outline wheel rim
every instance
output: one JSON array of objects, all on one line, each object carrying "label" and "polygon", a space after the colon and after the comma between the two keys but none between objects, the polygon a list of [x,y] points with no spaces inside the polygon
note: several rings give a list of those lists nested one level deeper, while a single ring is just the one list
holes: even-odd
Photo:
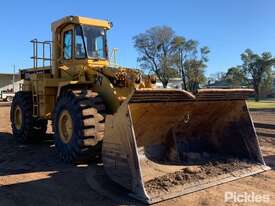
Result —
[{"label": "wheel rim", "polygon": [[60,115],[58,123],[60,137],[61,137],[62,142],[66,144],[70,142],[72,138],[73,130],[73,124],[72,119],[70,114],[67,110],[63,110]]},{"label": "wheel rim", "polygon": [[22,111],[20,107],[18,106],[16,106],[14,115],[15,125],[15,126],[17,130],[21,129],[22,125]]}]

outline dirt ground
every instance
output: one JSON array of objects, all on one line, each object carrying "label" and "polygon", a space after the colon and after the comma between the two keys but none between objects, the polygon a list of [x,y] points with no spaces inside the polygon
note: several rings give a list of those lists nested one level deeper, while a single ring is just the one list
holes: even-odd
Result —
[{"label": "dirt ground", "polygon": [[[88,168],[88,164],[73,165],[66,164],[58,160],[51,138],[41,143],[34,145],[21,145],[15,142],[11,134],[9,119],[9,107],[1,105],[0,110],[0,206],[15,205],[42,205],[118,205],[118,204],[98,194],[90,188],[86,180],[85,174]],[[239,194],[246,192],[262,195],[268,195],[271,200],[267,203],[253,203],[256,205],[275,205],[275,110],[265,110],[263,111],[252,111],[251,113],[260,141],[261,148],[266,162],[272,169],[272,170],[236,181],[231,182],[217,186],[198,192],[162,202],[154,205],[162,206],[167,205],[200,205],[204,206],[211,205],[253,205],[252,203],[226,203],[224,200],[225,192],[235,192]],[[92,162],[90,164],[96,164]]]}]

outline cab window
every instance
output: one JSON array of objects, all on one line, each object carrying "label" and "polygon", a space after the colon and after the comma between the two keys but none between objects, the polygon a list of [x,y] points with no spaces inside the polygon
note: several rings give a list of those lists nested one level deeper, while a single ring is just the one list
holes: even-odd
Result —
[{"label": "cab window", "polygon": [[65,60],[72,59],[72,35],[73,37],[72,32],[72,30],[68,30],[70,31],[66,31],[64,34],[63,42],[63,46],[64,58]]},{"label": "cab window", "polygon": [[106,32],[104,28],[96,27],[94,26],[90,26],[82,25],[83,36],[86,48],[87,54],[87,55],[89,58],[98,59],[106,59],[107,57],[107,47]]},{"label": "cab window", "polygon": [[83,39],[82,30],[81,26],[76,26],[75,29],[75,58],[81,59],[86,58],[86,54],[85,47]]}]

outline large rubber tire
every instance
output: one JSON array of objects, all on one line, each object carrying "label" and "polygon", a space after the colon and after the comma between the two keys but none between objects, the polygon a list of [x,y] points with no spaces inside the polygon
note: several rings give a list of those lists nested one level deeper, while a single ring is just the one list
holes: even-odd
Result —
[{"label": "large rubber tire", "polygon": [[[75,162],[95,158],[100,158],[102,141],[104,134],[106,108],[103,100],[97,93],[90,90],[82,89],[84,90],[70,90],[65,92],[59,97],[53,115],[53,129],[56,149],[61,159],[66,162]],[[67,122],[63,123],[63,117],[66,121],[71,120],[67,127]],[[64,113],[66,117],[64,118]]]},{"label": "large rubber tire", "polygon": [[[12,102],[10,114],[11,126],[12,127],[13,135],[18,142],[21,143],[32,143],[41,141],[45,136],[47,128],[47,120],[35,118],[33,116],[33,110],[32,93],[30,92],[24,91],[20,91],[15,94],[15,95]],[[21,121],[19,122],[22,123],[18,125],[17,121],[19,117],[18,115],[16,118],[16,114],[19,110],[20,112],[20,117]]]}]

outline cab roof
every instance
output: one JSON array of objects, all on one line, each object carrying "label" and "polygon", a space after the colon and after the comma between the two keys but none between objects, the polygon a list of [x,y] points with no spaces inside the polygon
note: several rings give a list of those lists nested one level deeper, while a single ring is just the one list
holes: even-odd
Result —
[{"label": "cab roof", "polygon": [[57,28],[62,27],[60,26],[65,26],[68,24],[82,24],[91,26],[95,26],[102,27],[106,29],[110,29],[112,24],[108,21],[106,20],[102,20],[90,18],[78,16],[67,16],[52,23],[51,28],[53,32],[55,32]]}]

